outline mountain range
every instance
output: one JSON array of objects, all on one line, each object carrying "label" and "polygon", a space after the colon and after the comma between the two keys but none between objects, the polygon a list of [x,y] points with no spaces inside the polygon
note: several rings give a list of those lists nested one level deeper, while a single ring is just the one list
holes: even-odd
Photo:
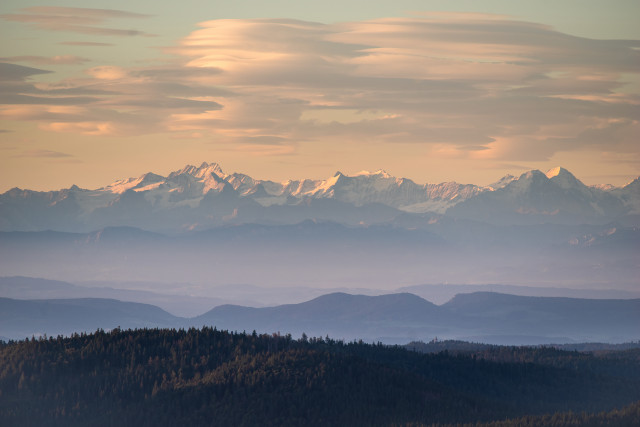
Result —
[{"label": "mountain range", "polygon": [[303,303],[261,308],[252,308],[228,305],[219,306],[194,319],[200,323],[217,325],[224,329],[252,330],[289,332],[299,336],[303,331],[312,336],[330,335],[350,340],[359,338],[370,341],[380,341],[388,343],[403,343],[413,340],[429,340],[436,336],[480,342],[504,344],[530,344],[581,341],[634,341],[639,335],[637,327],[640,322],[640,299],[618,300],[591,300],[543,297],[526,297],[486,292],[476,292],[456,296],[445,304],[438,306],[413,294],[403,293],[374,296],[352,295],[341,293],[328,294]]},{"label": "mountain range", "polygon": [[533,170],[516,177],[509,175],[488,186],[448,182],[437,184],[418,184],[407,178],[396,178],[381,170],[348,176],[338,172],[328,179],[320,180],[309,179],[280,182],[256,179],[241,173],[226,174],[217,163],[203,163],[199,167],[187,166],[164,177],[153,173],[147,173],[137,178],[124,179],[95,190],[82,189],[76,186],[58,191],[41,192],[14,188],[0,195],[0,231],[29,231],[48,230],[85,232],[111,226],[130,226],[152,231],[175,233],[233,224],[254,223],[280,225],[297,223],[308,219],[333,221],[349,225],[396,224],[414,217],[414,221],[434,221],[443,216],[500,225],[555,224],[604,224],[614,222],[625,225],[640,226],[640,179],[619,188],[605,185],[586,186],[567,170],[559,167],[545,173]]},{"label": "mountain range", "polygon": [[[562,167],[545,172],[529,171],[518,177],[508,176],[487,187],[449,183],[421,185],[380,171],[347,176],[339,172],[329,179],[276,182],[258,180],[242,174],[225,174],[218,164],[203,163],[200,167],[188,166],[165,177],[151,173],[119,181],[95,190],[72,188],[48,192],[13,189],[0,196],[0,276],[30,276],[78,283],[97,282],[110,291],[77,294],[86,297],[119,297],[114,289],[157,293],[155,287],[140,287],[138,283],[152,283],[157,287],[177,286],[182,296],[167,304],[167,295],[138,294],[135,300],[157,304],[185,314],[221,303],[243,303],[247,300],[220,298],[215,293],[222,287],[257,285],[268,288],[343,290],[362,288],[378,290],[437,283],[482,284],[556,287],[606,292],[617,290],[637,293],[640,274],[640,181],[636,179],[624,187],[586,186]],[[303,293],[296,299],[271,300],[263,305],[302,301],[320,293]]]},{"label": "mountain range", "polygon": [[36,300],[49,299],[64,300],[81,298],[110,299],[154,305],[175,316],[188,318],[200,316],[214,307],[227,304],[252,307],[267,307],[280,305],[301,303],[329,293],[342,293],[375,296],[396,293],[411,293],[439,305],[446,303],[458,294],[481,292],[490,292],[533,297],[566,297],[588,299],[640,299],[640,290],[633,291],[614,289],[578,289],[555,287],[544,287],[482,284],[470,285],[451,284],[429,285],[417,285],[392,289],[348,288],[319,288],[299,286],[271,287],[242,284],[236,284],[210,287],[203,289],[190,283],[134,282],[82,282],[76,283],[28,277],[15,276],[13,277],[0,277],[0,298],[7,298],[25,300]]},{"label": "mountain range", "polygon": [[634,341],[640,338],[640,299],[604,300],[546,297],[528,297],[486,292],[458,295],[443,305],[436,305],[413,294],[398,293],[375,296],[330,293],[302,303],[259,308],[234,305],[220,305],[199,316],[190,318],[177,317],[153,305],[96,298],[33,300],[0,299],[0,335],[13,339],[20,339],[34,335],[67,335],[77,332],[91,332],[99,329],[155,327],[166,328],[215,326],[219,329],[266,333],[318,336],[347,340],[362,339],[366,341],[404,344],[415,340],[431,341],[434,337],[501,344],[528,344],[582,342],[617,342]]}]

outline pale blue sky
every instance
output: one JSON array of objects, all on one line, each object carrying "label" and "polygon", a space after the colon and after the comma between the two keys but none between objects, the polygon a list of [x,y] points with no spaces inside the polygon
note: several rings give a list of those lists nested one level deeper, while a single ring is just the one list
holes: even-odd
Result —
[{"label": "pale blue sky", "polygon": [[332,0],[316,1],[294,0],[229,0],[221,1],[199,0],[185,0],[177,2],[146,0],[121,0],[81,2],[74,0],[48,2],[29,0],[5,0],[0,5],[0,13],[10,13],[22,8],[37,6],[89,7],[121,10],[154,15],[148,26],[169,37],[178,36],[189,30],[193,23],[203,19],[240,18],[263,18],[284,17],[328,23],[372,19],[391,16],[405,16],[414,11],[429,10],[504,14],[530,21],[550,25],[563,32],[584,37],[613,39],[640,38],[640,3],[636,0],[536,0],[527,1],[511,0],[398,0],[391,1],[355,0]]}]

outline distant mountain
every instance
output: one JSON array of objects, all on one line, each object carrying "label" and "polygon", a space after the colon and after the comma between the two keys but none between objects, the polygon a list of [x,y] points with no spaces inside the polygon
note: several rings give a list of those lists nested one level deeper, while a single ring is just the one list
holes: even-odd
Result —
[{"label": "distant mountain", "polygon": [[640,215],[640,176],[621,188],[614,188],[610,189],[611,193],[615,195],[621,199],[630,212],[630,215],[634,216],[636,220]]},{"label": "distant mountain", "polygon": [[329,335],[335,338],[393,341],[425,330],[435,331],[437,327],[447,323],[448,319],[443,317],[444,312],[437,306],[412,294],[393,294],[377,296],[351,295],[343,293],[334,293],[319,297],[304,303],[261,308],[255,308],[226,305],[220,306],[194,319],[198,323],[209,325],[217,325],[221,328],[235,330],[257,330],[262,332],[275,331],[287,332],[298,336],[304,333],[311,336],[320,336]]},{"label": "distant mountain", "polygon": [[[343,294],[375,296],[396,293],[411,293],[440,306],[459,294],[482,292],[493,292],[512,295],[601,299],[629,299],[640,298],[640,291],[631,291],[612,289],[581,289],[490,284],[463,285],[457,284],[423,285],[406,286],[393,290],[358,288],[315,288],[298,286],[276,287],[267,287],[237,284],[233,285],[215,286],[204,289],[199,285],[187,283],[129,282],[83,282],[76,284],[60,281],[28,277],[15,276],[11,277],[0,277],[0,297],[16,299],[38,300],[45,299],[104,298],[155,305],[176,316],[188,318],[198,316],[218,306],[229,304],[252,307],[264,307],[302,303],[327,294]],[[199,290],[198,295],[192,295]]]},{"label": "distant mountain", "polygon": [[256,284],[265,287],[350,288],[388,289],[420,283],[478,283],[521,284],[576,288],[637,290],[638,265],[637,258],[640,236],[638,229],[618,226],[541,224],[504,227],[442,216],[404,216],[402,225],[347,226],[334,222],[309,220],[289,225],[267,225],[255,224],[233,225],[173,235],[154,233],[132,228],[110,227],[88,233],[38,232],[0,232],[0,274],[4,276],[33,276],[51,278],[74,283],[93,281],[108,283],[134,281],[160,283],[191,283],[198,286],[188,293],[211,298],[213,287],[235,284]]},{"label": "distant mountain", "polygon": [[176,317],[152,305],[91,298],[36,300],[18,300],[0,297],[0,335],[15,339],[45,334],[52,336],[99,329],[154,327],[200,327],[205,325],[227,330],[267,333],[277,332],[299,336],[305,333],[309,336],[329,336],[336,339],[405,344],[411,341],[429,341],[436,337],[499,344],[529,344],[585,342],[626,342],[640,339],[640,299],[610,300],[517,296],[485,292],[458,295],[444,305],[437,306],[413,294],[405,293],[371,296],[336,293],[324,295],[303,303],[257,308],[233,305],[221,305],[199,316],[191,318]]},{"label": "distant mountain", "polygon": [[94,332],[99,328],[107,330],[118,327],[125,328],[160,327],[174,327],[180,324],[179,318],[173,316],[161,309],[152,305],[118,301],[110,299],[82,298],[76,299],[20,300],[0,298],[0,334],[13,339],[22,339],[47,334],[48,336],[67,335],[77,332]]},{"label": "distant mountain", "polygon": [[401,266],[406,269],[401,275],[412,274],[425,266],[419,262],[426,256],[443,257],[452,250],[442,238],[426,230],[407,230],[389,226],[349,227],[335,223],[306,221],[298,224],[274,226],[251,224],[224,227],[172,236],[130,232],[126,229],[110,229],[87,233],[32,232],[0,232],[0,274],[8,276],[38,276],[74,282],[87,281],[125,281],[132,280],[168,283],[189,282],[200,285],[199,295],[210,296],[207,292],[211,287],[239,283],[258,284],[262,286],[355,287],[375,278],[376,287],[396,282],[400,276],[394,269]]},{"label": "distant mountain", "polygon": [[237,223],[292,224],[308,219],[336,221],[345,224],[364,224],[387,223],[406,212],[412,214],[435,213],[499,224],[560,223],[572,224],[589,223],[604,223],[640,214],[640,194],[638,179],[623,188],[587,187],[564,168],[554,168],[546,175],[538,171],[530,171],[517,178],[508,175],[490,186],[464,185],[453,182],[420,185],[406,178],[396,178],[381,170],[348,176],[339,172],[325,180],[303,180],[276,182],[256,179],[240,173],[226,174],[217,163],[204,163],[198,167],[189,165],[164,177],[153,173],[147,173],[137,178],[124,179],[95,190],[82,189],[76,186],[58,191],[40,192],[13,188],[0,196],[0,231],[30,231],[47,230],[83,232],[111,226],[127,226],[172,233]]},{"label": "distant mountain", "polygon": [[304,303],[264,308],[252,308],[226,305],[218,307],[194,319],[198,323],[218,326],[225,329],[266,332],[277,331],[314,336],[328,335],[349,340],[361,338],[370,341],[404,343],[414,340],[430,340],[436,337],[452,339],[468,339],[486,343],[509,344],[526,344],[601,341],[606,342],[622,342],[640,339],[640,299],[620,300],[593,300],[569,298],[525,297],[485,292],[478,292],[457,296],[443,306],[437,306],[410,293],[374,296],[352,295],[338,293],[326,295]]},{"label": "distant mountain", "polygon": [[[76,186],[61,191],[39,192],[14,188],[0,196],[0,230],[18,230],[25,231],[49,229],[72,231],[83,231],[110,226],[135,226],[151,230],[174,231],[205,228],[222,224],[252,222],[295,223],[307,219],[323,219],[355,224],[386,221],[397,215],[397,209],[422,212],[431,210],[442,211],[448,206],[484,190],[479,187],[454,183],[419,185],[407,179],[394,178],[382,171],[374,173],[362,173],[352,177],[337,173],[329,179],[277,182],[257,180],[243,174],[225,174],[217,163],[204,163],[199,167],[187,166],[164,177],[149,172],[139,177],[121,180],[96,190],[81,189]],[[333,203],[320,203],[330,199]]]},{"label": "distant mountain", "polygon": [[[155,292],[145,290],[116,288],[112,286],[80,286],[62,281],[15,276],[13,277],[0,277],[0,297],[32,300],[55,299],[102,298],[155,305],[177,316],[192,317],[203,313],[211,309],[211,307],[235,301],[235,298],[222,298],[215,296],[192,296],[179,293],[181,289],[174,289],[172,293],[168,293],[163,288]],[[127,284],[118,284],[123,288]]]},{"label": "distant mountain", "polygon": [[617,192],[603,190],[593,187],[587,187],[564,168],[554,168],[546,174],[536,170],[527,172],[494,191],[483,193],[463,201],[447,210],[447,215],[457,218],[471,219],[498,225],[515,224],[536,224],[545,223],[568,224],[603,223],[616,220],[638,212],[635,204],[640,197],[640,191],[634,194],[633,183]]},{"label": "distant mountain", "polygon": [[408,292],[419,296],[436,304],[444,304],[459,294],[463,294],[481,292],[492,292],[504,294],[534,297],[563,297],[587,299],[629,299],[640,298],[640,289],[635,291],[612,289],[580,289],[556,287],[526,286],[519,286],[500,284],[425,284],[423,285],[417,285],[407,286],[396,289],[396,292]]},{"label": "distant mountain", "polygon": [[640,336],[640,299],[611,300],[584,299],[549,297],[530,297],[484,292],[466,294],[459,294],[441,307],[456,317],[468,319],[465,329],[469,331],[476,330],[476,334],[458,335],[456,338],[482,342],[492,342],[500,344],[509,344],[511,340],[525,344],[535,344],[538,337],[556,338],[558,342],[620,342],[637,340]]}]

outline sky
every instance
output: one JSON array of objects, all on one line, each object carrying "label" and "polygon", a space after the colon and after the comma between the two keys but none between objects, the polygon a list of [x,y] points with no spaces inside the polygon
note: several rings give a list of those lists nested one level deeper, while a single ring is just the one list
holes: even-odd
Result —
[{"label": "sky", "polygon": [[14,187],[48,191],[72,186],[99,188],[119,179],[151,172],[165,175],[186,165],[217,161],[227,173],[242,172],[260,179],[328,178],[338,171],[348,174],[377,169],[421,183],[456,182],[488,184],[505,175],[564,165],[586,184],[609,183],[622,186],[640,174],[640,4],[637,0],[441,1],[430,0],[360,1],[243,0],[235,1],[58,1],[4,0],[0,8],[0,193]]}]

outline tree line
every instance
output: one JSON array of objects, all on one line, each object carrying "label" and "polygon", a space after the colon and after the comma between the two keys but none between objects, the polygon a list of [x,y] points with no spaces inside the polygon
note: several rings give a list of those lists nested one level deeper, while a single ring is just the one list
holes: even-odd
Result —
[{"label": "tree line", "polygon": [[255,425],[365,425],[398,426],[503,422],[524,417],[559,416],[608,411],[640,400],[640,378],[633,357],[597,358],[581,364],[566,363],[575,353],[556,350],[543,356],[518,356],[517,350],[491,357],[445,351],[426,355],[402,347],[335,340],[328,337],[294,338],[289,335],[227,332],[205,326],[201,329],[153,329],[98,331],[94,333],[33,339],[0,344],[0,426],[57,425],[64,426],[104,425],[137,426],[190,425],[250,426]]}]

